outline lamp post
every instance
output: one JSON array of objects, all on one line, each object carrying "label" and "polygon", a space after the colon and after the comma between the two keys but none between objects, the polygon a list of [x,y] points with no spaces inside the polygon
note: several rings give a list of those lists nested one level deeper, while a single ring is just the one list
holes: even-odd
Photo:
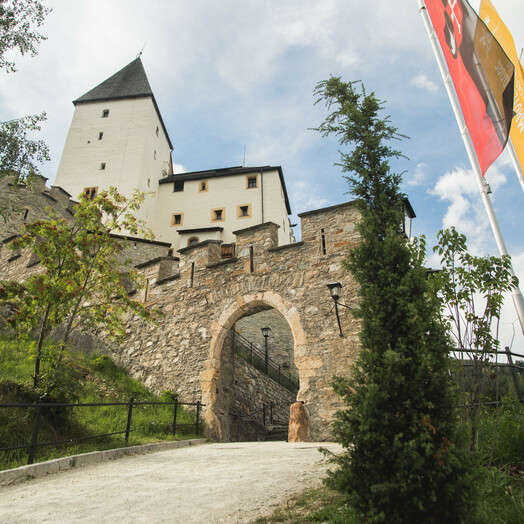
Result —
[{"label": "lamp post", "polygon": [[262,333],[265,339],[265,374],[269,376],[268,369],[269,371],[269,367],[268,346],[268,338],[272,328],[266,327],[262,328],[261,329]]},{"label": "lamp post", "polygon": [[329,291],[331,296],[334,301],[334,305],[339,329],[339,337],[343,337],[340,320],[338,308],[339,305],[347,308],[352,309],[351,307],[339,302],[342,285],[338,282],[333,283],[327,284]]},{"label": "lamp post", "polygon": [[343,337],[338,309],[338,301],[340,297],[340,293],[342,286],[339,282],[331,283],[327,285],[331,296],[334,301],[334,304],[339,331],[339,337]]}]

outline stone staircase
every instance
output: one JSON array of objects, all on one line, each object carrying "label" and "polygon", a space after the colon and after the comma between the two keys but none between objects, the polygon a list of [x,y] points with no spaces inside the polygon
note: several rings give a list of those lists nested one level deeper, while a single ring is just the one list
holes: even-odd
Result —
[{"label": "stone staircase", "polygon": [[266,441],[287,441],[288,435],[288,425],[274,425],[272,426],[270,425],[266,427],[267,432]]}]

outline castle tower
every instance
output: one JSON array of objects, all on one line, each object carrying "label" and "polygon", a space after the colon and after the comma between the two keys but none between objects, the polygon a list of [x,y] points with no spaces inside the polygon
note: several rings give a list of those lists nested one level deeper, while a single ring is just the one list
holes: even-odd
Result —
[{"label": "castle tower", "polygon": [[[75,109],[54,184],[63,188],[76,199],[82,192],[94,197],[100,190],[115,186],[121,194],[129,196],[135,188],[145,191],[158,191],[158,180],[172,172],[171,153],[173,148],[140,58],[137,58],[121,70],[73,102]],[[142,207],[141,218],[149,222],[150,211],[154,201],[149,197]]]}]

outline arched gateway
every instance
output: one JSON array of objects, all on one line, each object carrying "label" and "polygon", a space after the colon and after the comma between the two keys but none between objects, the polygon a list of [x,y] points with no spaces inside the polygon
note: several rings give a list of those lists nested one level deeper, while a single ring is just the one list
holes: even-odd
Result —
[{"label": "arched gateway", "polygon": [[[222,388],[218,387],[223,359],[223,351],[226,339],[234,328],[236,322],[243,317],[272,308],[281,313],[289,326],[293,336],[295,363],[299,377],[308,375],[307,370],[307,360],[300,358],[308,354],[306,336],[302,327],[299,314],[296,307],[277,293],[270,291],[262,291],[251,295],[238,295],[223,312],[214,327],[210,347],[209,357],[205,363],[205,369],[200,375],[200,380],[203,402],[206,406],[204,418],[208,435],[217,440],[230,440],[232,436],[228,428],[227,435],[217,408],[217,396]],[[307,389],[307,379],[304,379],[304,384]],[[300,390],[297,396],[300,400]]]}]

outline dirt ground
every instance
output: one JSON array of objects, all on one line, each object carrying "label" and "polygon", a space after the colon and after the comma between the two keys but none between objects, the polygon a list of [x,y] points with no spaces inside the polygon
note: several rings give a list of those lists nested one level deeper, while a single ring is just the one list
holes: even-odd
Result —
[{"label": "dirt ground", "polygon": [[335,453],[342,451],[339,445],[327,443],[252,442],[248,443],[210,444],[128,457],[71,470],[0,489],[0,524],[31,523],[218,523],[246,523],[268,514],[291,494],[318,485],[327,468],[326,458],[318,451],[320,445]]}]

